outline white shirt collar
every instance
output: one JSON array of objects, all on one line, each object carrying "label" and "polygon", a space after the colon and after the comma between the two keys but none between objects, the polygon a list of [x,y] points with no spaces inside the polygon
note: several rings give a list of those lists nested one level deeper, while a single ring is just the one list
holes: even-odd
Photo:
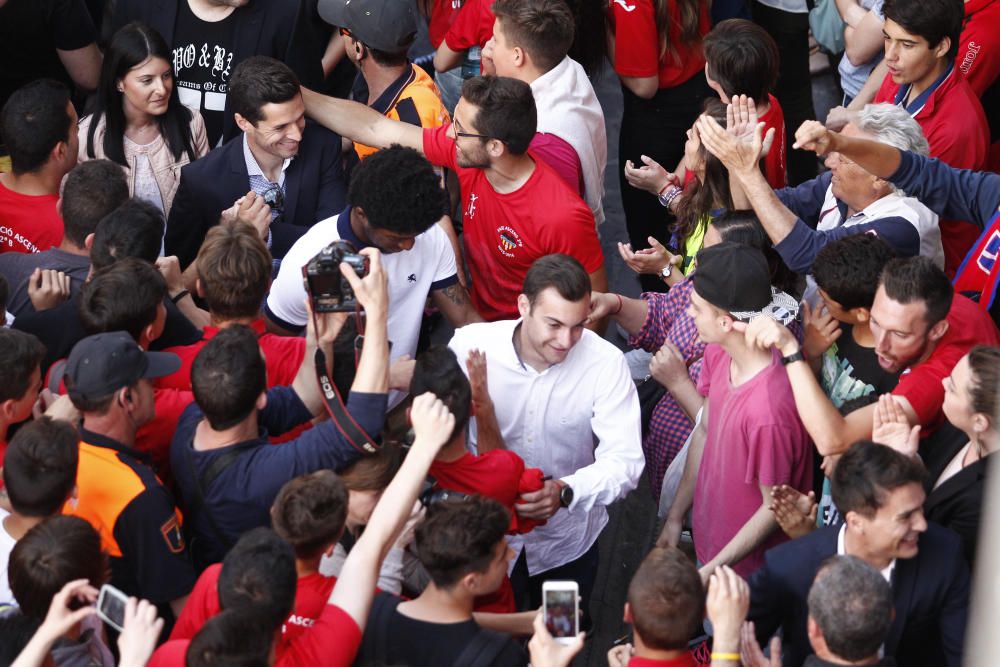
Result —
[{"label": "white shirt collar", "polygon": [[[247,168],[248,176],[259,176],[267,179],[260,167],[249,146],[246,133],[243,133],[243,150],[245,162]],[[278,185],[283,185],[285,176],[285,172],[293,160],[295,156],[284,159],[279,177]]]},{"label": "white shirt collar", "polygon": [[[846,553],[845,537],[846,529],[846,522],[841,525],[841,527],[838,535],[837,554],[840,555],[851,555]],[[880,573],[887,582],[891,585],[892,583],[892,574],[896,564],[896,559],[893,559],[886,568],[882,569]]]}]

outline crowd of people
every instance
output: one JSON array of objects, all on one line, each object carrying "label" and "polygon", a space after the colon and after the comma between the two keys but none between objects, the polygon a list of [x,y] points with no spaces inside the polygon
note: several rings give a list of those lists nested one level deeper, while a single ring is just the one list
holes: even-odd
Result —
[{"label": "crowd of people", "polygon": [[[0,663],[17,665],[360,666],[565,667],[589,644],[590,664],[675,667],[961,666],[991,457],[1000,447],[1000,57],[999,0],[784,0],[0,0],[0,533]],[[652,496],[662,522],[616,610],[594,592],[610,507],[632,492]],[[831,53],[843,102],[817,120],[810,89],[810,30]],[[592,79],[619,78],[624,104],[616,154]],[[604,186],[608,163],[617,167],[627,234],[611,238]],[[609,285],[608,262],[621,260],[641,287]],[[612,646],[594,638],[625,623],[629,632]]]}]

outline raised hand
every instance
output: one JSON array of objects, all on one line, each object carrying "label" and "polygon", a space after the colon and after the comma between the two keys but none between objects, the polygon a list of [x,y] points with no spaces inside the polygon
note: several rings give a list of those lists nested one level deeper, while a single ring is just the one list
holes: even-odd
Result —
[{"label": "raised hand", "polygon": [[689,380],[689,372],[683,355],[675,344],[668,340],[661,347],[654,355],[650,362],[650,373],[655,380],[668,389],[684,381]]},{"label": "raised hand", "polygon": [[804,325],[805,330],[803,344],[803,349],[808,359],[812,359],[823,355],[841,335],[842,331],[839,321],[832,316],[826,306],[822,305],[814,309],[805,300],[802,304]]},{"label": "raised hand", "polygon": [[878,443],[886,445],[905,455],[912,457],[917,455],[920,437],[920,424],[911,427],[904,412],[892,395],[887,393],[880,396],[874,410],[872,440]]},{"label": "raised hand", "polygon": [[772,490],[772,503],[770,507],[780,527],[790,538],[795,539],[809,533],[816,528],[816,519],[818,506],[814,492],[809,491],[806,495],[787,485],[777,485]]},{"label": "raised hand", "polygon": [[657,195],[669,185],[674,185],[680,187],[679,181],[675,175],[667,171],[664,167],[648,156],[639,156],[644,165],[637,168],[631,160],[626,160],[624,171],[626,179],[632,187]]},{"label": "raised hand", "polygon": [[368,274],[362,278],[358,276],[352,267],[344,262],[340,263],[340,270],[349,282],[359,303],[370,316],[386,315],[388,307],[387,277],[382,266],[381,253],[375,248],[369,247],[361,250],[359,254],[367,256],[369,260]]},{"label": "raised hand", "polygon": [[487,364],[486,353],[477,349],[473,349],[469,352],[466,363],[471,391],[472,403],[477,406],[490,405],[492,402],[489,392],[488,385]]},{"label": "raised hand", "polygon": [[733,330],[744,333],[746,341],[749,346],[764,349],[776,348],[784,357],[793,354],[798,348],[798,344],[795,338],[787,328],[769,316],[760,316],[747,323],[739,321],[734,321]]},{"label": "raised hand", "polygon": [[427,392],[414,398],[410,412],[410,418],[416,437],[413,448],[421,447],[432,450],[434,454],[449,440],[454,429],[455,419],[445,404],[432,393]]},{"label": "raised hand", "polygon": [[795,133],[795,141],[793,148],[811,151],[819,155],[824,155],[830,152],[832,144],[836,135],[825,126],[817,121],[813,120],[808,120],[803,123]]},{"label": "raised hand", "polygon": [[36,268],[29,278],[27,285],[28,296],[35,310],[40,311],[51,309],[64,301],[71,295],[71,279],[66,273],[52,269],[46,269]]}]

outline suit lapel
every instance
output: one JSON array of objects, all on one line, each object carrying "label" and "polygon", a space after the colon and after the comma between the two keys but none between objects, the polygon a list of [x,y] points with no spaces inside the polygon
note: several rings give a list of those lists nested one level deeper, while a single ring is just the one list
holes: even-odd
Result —
[{"label": "suit lapel", "polygon": [[[285,173],[285,196],[284,219],[287,223],[294,224],[298,224],[295,218],[297,205],[303,177],[303,168],[302,164],[303,158],[302,153],[304,142],[300,143],[299,155],[296,156],[289,165]],[[316,220],[306,221],[306,225],[310,225]]]},{"label": "suit lapel", "polygon": [[950,500],[956,495],[964,492],[984,477],[988,459],[981,459],[964,468],[936,488],[929,492],[924,504],[925,512],[929,512],[935,507]]},{"label": "suit lapel", "polygon": [[886,655],[897,655],[905,623],[911,607],[914,589],[918,576],[918,563],[920,559],[919,555],[910,559],[897,559],[892,576],[892,585],[895,613],[895,617],[887,635],[884,646]]}]

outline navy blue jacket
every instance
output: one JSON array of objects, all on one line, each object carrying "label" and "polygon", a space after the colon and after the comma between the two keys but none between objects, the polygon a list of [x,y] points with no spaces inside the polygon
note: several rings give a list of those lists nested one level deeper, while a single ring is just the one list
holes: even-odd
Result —
[{"label": "navy blue jacket", "polygon": [[[970,579],[960,540],[955,533],[929,522],[927,531],[920,537],[918,555],[911,559],[896,561],[893,577],[895,616],[884,645],[885,655],[895,657],[897,663],[909,667],[961,667],[970,588]],[[750,578],[751,604],[748,619],[755,622],[758,640],[764,645],[778,629],[782,628],[783,662],[784,667],[799,667],[813,651],[807,636],[807,596],[816,573],[824,561],[837,553],[839,528],[831,526],[778,546],[765,553],[765,564]]]},{"label": "navy blue jacket", "polygon": [[[193,402],[180,417],[171,445],[171,466],[184,513],[185,531],[192,541],[192,550],[200,566],[219,561],[242,534],[255,527],[270,525],[270,507],[282,486],[295,477],[322,469],[342,469],[361,455],[344,437],[333,423],[327,420],[306,431],[294,440],[274,446],[269,443],[268,433],[282,434],[313,418],[291,387],[277,387],[267,391],[268,405],[257,414],[261,430],[258,439],[208,451],[194,451],[193,441],[197,425],[205,417],[198,405]],[[346,404],[347,410],[365,432],[374,435],[380,433],[384,422],[387,395],[351,392]],[[195,476],[202,480],[215,460],[235,448],[240,448],[240,454],[204,488],[199,499]]]},{"label": "navy blue jacket", "polygon": [[985,228],[996,215],[1000,204],[1000,175],[995,173],[956,169],[935,158],[929,158],[905,151],[901,155],[902,161],[896,172],[887,179],[921,202],[944,219],[965,220]]},{"label": "navy blue jacket", "polygon": [[[918,256],[920,249],[920,238],[917,230],[908,219],[898,216],[891,216],[849,226],[839,226],[829,230],[816,230],[823,204],[832,179],[832,172],[825,173],[796,187],[789,187],[777,190],[776,194],[783,204],[797,216],[795,225],[790,233],[774,247],[788,267],[798,273],[809,273],[816,256],[827,244],[851,235],[872,232],[887,242],[900,257]],[[848,217],[846,204],[836,200],[843,220]]]},{"label": "navy blue jacket", "polygon": [[[240,134],[204,157],[182,167],[180,181],[167,222],[165,245],[166,255],[177,255],[183,269],[194,260],[208,230],[219,222],[220,214],[251,189],[243,149],[243,135]],[[296,241],[316,222],[339,213],[346,206],[346,183],[341,160],[341,137],[312,122],[306,122],[298,153],[285,172],[285,200],[283,222],[271,226],[272,241],[271,254],[280,259]]]}]

